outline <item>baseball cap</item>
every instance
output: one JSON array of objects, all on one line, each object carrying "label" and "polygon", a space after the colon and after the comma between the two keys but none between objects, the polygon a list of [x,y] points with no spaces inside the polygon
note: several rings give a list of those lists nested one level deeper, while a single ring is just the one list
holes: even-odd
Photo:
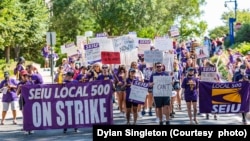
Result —
[{"label": "baseball cap", "polygon": [[129,72],[135,72],[137,71],[133,68],[131,68],[130,67]]},{"label": "baseball cap", "polygon": [[186,70],[189,71],[194,71],[194,68],[192,67],[190,67]]},{"label": "baseball cap", "polygon": [[241,65],[240,68],[241,69],[246,69],[246,66],[245,65]]},{"label": "baseball cap", "polygon": [[250,55],[250,51],[249,52],[248,50],[247,55]]},{"label": "baseball cap", "polygon": [[74,76],[74,72],[70,71],[69,71],[65,74],[68,76],[72,76],[73,77]]},{"label": "baseball cap", "polygon": [[27,70],[23,70],[19,73],[22,75],[28,75],[28,74]]}]

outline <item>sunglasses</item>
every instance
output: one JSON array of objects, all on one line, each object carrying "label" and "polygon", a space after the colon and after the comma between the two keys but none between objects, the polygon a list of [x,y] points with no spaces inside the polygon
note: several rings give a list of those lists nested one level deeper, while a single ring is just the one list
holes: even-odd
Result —
[{"label": "sunglasses", "polygon": [[156,66],[157,68],[161,68],[161,66]]},{"label": "sunglasses", "polygon": [[108,69],[108,67],[102,67],[102,69]]}]

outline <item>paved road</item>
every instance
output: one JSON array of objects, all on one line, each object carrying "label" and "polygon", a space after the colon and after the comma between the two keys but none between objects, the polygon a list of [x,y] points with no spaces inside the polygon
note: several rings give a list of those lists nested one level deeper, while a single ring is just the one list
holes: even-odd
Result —
[{"label": "paved road", "polygon": [[[3,141],[35,141],[33,140],[41,141],[56,140],[65,141],[71,140],[78,141],[91,141],[93,140],[92,135],[92,128],[79,128],[80,132],[78,133],[74,133],[73,130],[69,129],[69,130],[65,135],[62,131],[62,129],[41,130],[37,130],[31,135],[26,135],[22,130],[21,132],[22,126],[22,115],[20,111],[18,111],[18,118],[17,120],[18,124],[13,126],[11,118],[12,117],[11,112],[12,111],[8,111],[7,116],[5,123],[5,125],[0,125],[0,140]],[[241,125],[241,118],[240,114],[226,114],[224,115],[218,115],[218,119],[214,120],[212,115],[211,115],[209,120],[205,119],[204,115],[199,115],[198,118],[200,125]],[[189,125],[189,120],[187,114],[186,107],[185,109],[185,104],[183,101],[182,107],[183,107],[181,111],[176,111],[175,117],[171,120],[171,124],[174,125]],[[139,119],[137,124],[140,125],[157,125],[159,124],[155,122],[155,116],[150,116],[146,115]],[[117,125],[124,125],[126,122],[124,117],[119,117],[119,112],[116,105],[114,105],[113,110],[114,120],[114,124]],[[47,80],[44,81],[47,82],[51,81],[51,77],[49,76],[50,72],[43,72],[43,77],[44,75]],[[0,109],[2,109],[2,103],[0,102]],[[1,100],[1,94],[0,96],[0,100]]]}]

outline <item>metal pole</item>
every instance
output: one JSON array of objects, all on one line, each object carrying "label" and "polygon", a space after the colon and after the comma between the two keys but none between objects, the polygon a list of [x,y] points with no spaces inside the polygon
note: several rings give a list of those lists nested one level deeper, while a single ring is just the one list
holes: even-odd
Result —
[{"label": "metal pole", "polygon": [[51,66],[51,72],[52,82],[53,84],[54,80],[53,76],[54,74],[53,75],[54,71],[54,68],[53,57],[54,59],[53,54],[53,45],[52,41],[53,43],[52,38],[52,32],[50,32],[50,39],[51,49],[51,53],[50,57],[51,63],[50,62]]}]

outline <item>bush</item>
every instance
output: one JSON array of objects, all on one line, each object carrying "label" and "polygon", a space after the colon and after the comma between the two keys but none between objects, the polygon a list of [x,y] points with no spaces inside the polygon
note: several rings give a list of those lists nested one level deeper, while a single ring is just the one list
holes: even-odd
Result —
[{"label": "bush", "polygon": [[235,46],[234,50],[238,51],[244,55],[246,55],[249,50],[250,52],[250,42],[244,42],[242,43],[241,43],[236,46]]}]

